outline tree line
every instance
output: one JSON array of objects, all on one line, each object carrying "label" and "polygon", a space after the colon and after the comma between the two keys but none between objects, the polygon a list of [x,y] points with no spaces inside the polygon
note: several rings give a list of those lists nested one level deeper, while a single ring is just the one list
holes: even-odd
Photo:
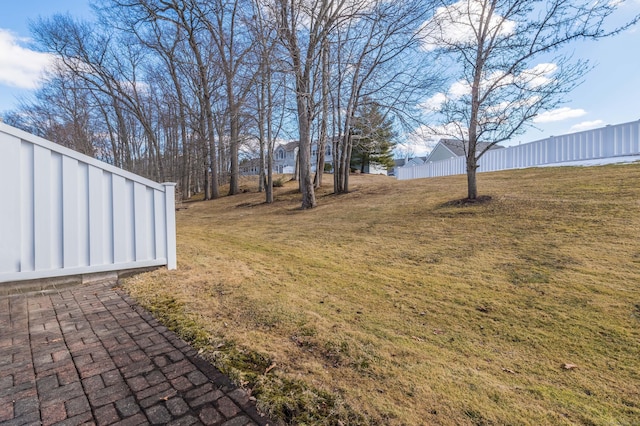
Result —
[{"label": "tree line", "polygon": [[[323,182],[325,149],[332,147],[334,193],[348,192],[352,159],[388,162],[389,141],[398,129],[423,126],[441,135],[466,141],[470,199],[476,197],[475,170],[482,153],[475,150],[477,142],[498,143],[519,132],[538,113],[557,104],[589,67],[560,53],[558,49],[575,40],[611,35],[632,23],[605,31],[603,24],[621,2],[491,0],[227,0],[106,0],[94,3],[95,20],[84,22],[66,14],[40,19],[31,28],[41,50],[54,54],[56,61],[34,98],[4,117],[8,123],[157,181],[176,181],[182,198],[202,191],[206,200],[220,197],[220,188],[228,183],[230,196],[239,193],[240,161],[245,150],[256,153],[260,160],[260,190],[264,190],[266,202],[273,202],[273,157],[277,141],[298,140],[298,175],[303,209],[316,206],[315,191]],[[458,96],[444,96],[433,116],[424,116],[424,100],[454,81],[466,88]],[[553,67],[535,67],[539,58],[554,52]],[[317,144],[317,156],[311,156],[312,145]]]}]

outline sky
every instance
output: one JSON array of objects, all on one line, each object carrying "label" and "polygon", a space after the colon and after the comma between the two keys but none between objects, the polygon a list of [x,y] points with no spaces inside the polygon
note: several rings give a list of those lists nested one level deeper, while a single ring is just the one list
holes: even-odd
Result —
[{"label": "sky", "polygon": [[[588,59],[595,67],[585,78],[583,84],[568,95],[566,103],[556,110],[549,111],[536,118],[532,128],[503,145],[514,145],[593,128],[639,120],[640,116],[640,24],[616,36],[594,42],[583,42],[570,46],[569,51],[575,58]],[[91,18],[89,0],[3,0],[0,16],[0,113],[16,108],[21,98],[28,98],[38,86],[38,79],[49,60],[47,56],[34,51],[29,25],[32,21],[58,13],[67,13],[80,18]],[[618,19],[623,19],[640,13],[640,0],[628,0],[620,7]],[[425,146],[418,145],[409,149],[418,156],[424,153]]]},{"label": "sky", "polygon": [[30,30],[30,23],[41,17],[45,18],[60,13],[80,17],[92,16],[88,0],[2,0],[0,15],[0,113],[16,108],[22,98],[28,97],[38,86],[38,81],[43,69],[49,61],[48,57],[33,50],[33,43]]}]

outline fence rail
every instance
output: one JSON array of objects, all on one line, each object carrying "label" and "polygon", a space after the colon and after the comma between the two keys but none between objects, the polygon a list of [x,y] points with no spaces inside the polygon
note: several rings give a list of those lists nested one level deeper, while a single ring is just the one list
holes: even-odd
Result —
[{"label": "fence rail", "polygon": [[174,183],[159,184],[4,124],[0,123],[0,227],[0,282],[17,281],[166,265],[170,269],[176,268],[176,248]]},{"label": "fence rail", "polygon": [[[487,151],[479,160],[479,172],[484,172],[540,166],[549,164],[632,155],[640,155],[640,121],[627,123],[550,138],[521,145]],[[421,165],[400,167],[396,171],[396,175],[399,180],[444,176],[466,173],[465,157],[459,157]]]}]

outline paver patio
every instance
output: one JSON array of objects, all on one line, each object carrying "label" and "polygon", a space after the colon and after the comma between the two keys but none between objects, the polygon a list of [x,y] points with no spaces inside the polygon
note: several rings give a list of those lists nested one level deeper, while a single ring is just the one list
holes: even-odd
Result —
[{"label": "paver patio", "polygon": [[197,424],[234,426],[274,424],[265,417],[261,416],[245,391],[232,385],[228,378],[203,359],[199,358],[195,350],[163,326],[114,285],[112,281],[52,291],[4,296],[0,297],[0,425],[75,425],[86,424],[107,425],[114,424],[129,425],[162,424],[188,425]]}]

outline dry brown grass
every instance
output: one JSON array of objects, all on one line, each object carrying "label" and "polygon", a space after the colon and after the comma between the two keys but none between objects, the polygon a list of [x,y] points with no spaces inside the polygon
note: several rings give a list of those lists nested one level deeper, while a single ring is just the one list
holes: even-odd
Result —
[{"label": "dry brown grass", "polygon": [[274,205],[262,204],[263,194],[252,193],[206,202],[187,203],[188,209],[178,212],[178,271],[160,270],[128,279],[126,289],[168,324],[201,347],[216,364],[255,392],[261,406],[282,419],[295,424],[435,424],[440,425],[537,424],[640,425],[640,164],[584,168],[529,169],[479,175],[479,189],[493,200],[476,205],[458,206],[447,203],[466,194],[464,176],[398,182],[382,176],[352,176],[353,193],[334,197],[327,188],[319,194],[319,208],[301,212],[293,181],[278,189]]}]

